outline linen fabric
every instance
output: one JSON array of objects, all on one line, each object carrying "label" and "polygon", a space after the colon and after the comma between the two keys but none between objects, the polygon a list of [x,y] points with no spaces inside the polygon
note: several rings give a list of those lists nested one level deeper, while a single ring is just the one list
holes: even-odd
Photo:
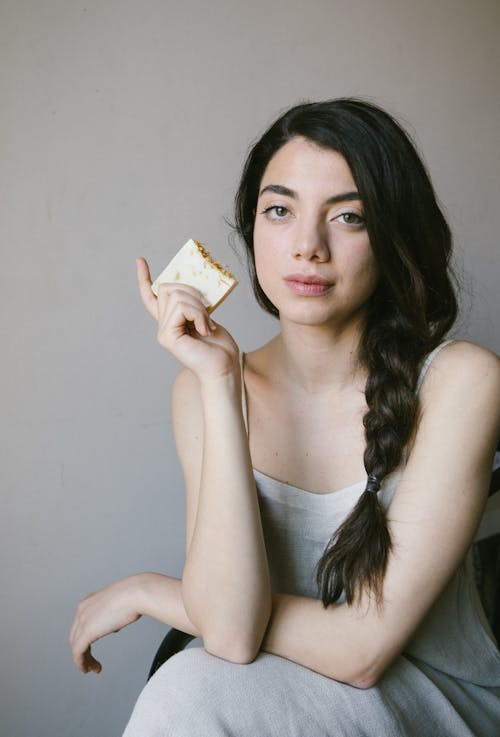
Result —
[{"label": "linen fabric", "polygon": [[[409,643],[373,688],[361,689],[330,679],[284,658],[261,652],[253,663],[239,666],[208,654],[203,648],[190,648],[167,661],[150,680],[140,696],[123,737],[498,737],[500,733],[500,654],[480,604],[468,558],[464,560]],[[314,494],[254,470],[273,591],[318,598],[314,569],[334,529],[344,520],[365,488],[366,479],[333,493]],[[384,480],[378,497],[388,509],[402,472],[402,466]],[[428,356],[420,372],[418,389],[435,354],[450,341],[445,341]]]}]

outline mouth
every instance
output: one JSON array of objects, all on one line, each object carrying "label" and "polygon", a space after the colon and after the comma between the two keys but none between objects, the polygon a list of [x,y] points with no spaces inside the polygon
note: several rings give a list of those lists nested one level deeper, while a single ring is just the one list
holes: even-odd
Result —
[{"label": "mouth", "polygon": [[295,293],[307,296],[319,296],[324,294],[330,290],[333,286],[333,283],[317,275],[292,274],[285,277],[284,280],[285,284]]}]

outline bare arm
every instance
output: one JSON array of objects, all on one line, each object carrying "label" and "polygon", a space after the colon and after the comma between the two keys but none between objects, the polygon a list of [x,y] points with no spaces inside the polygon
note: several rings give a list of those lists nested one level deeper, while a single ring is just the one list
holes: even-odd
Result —
[{"label": "bare arm", "polygon": [[485,505],[492,458],[500,429],[500,372],[498,358],[475,346],[459,343],[450,345],[435,359],[422,388],[423,412],[410,458],[388,514],[393,546],[385,579],[382,605],[378,610],[366,596],[355,606],[335,605],[325,610],[319,600],[275,594],[271,620],[263,645],[264,650],[292,660],[330,677],[360,687],[371,687],[407,643],[464,557],[471,543]]},{"label": "bare arm", "polygon": [[241,409],[241,385],[239,375],[221,383],[200,386],[193,374],[185,372],[178,377],[174,389],[173,413],[176,441],[186,480],[187,520],[187,549],[182,588],[183,599],[189,616],[202,632],[205,646],[208,651],[237,662],[249,662],[259,651],[270,613],[271,603],[268,569],[257,496]]},{"label": "bare arm", "polygon": [[94,643],[108,634],[115,633],[137,620],[143,615],[147,615],[178,629],[196,636],[201,634],[188,618],[182,601],[180,580],[157,573],[141,573],[124,578],[101,589],[84,598],[79,604],[70,630],[69,639],[73,660],[78,669],[84,673],[91,672],[99,673],[102,669],[101,663],[95,658],[91,648]]},{"label": "bare arm", "polygon": [[78,605],[69,636],[73,659],[79,670],[100,672],[102,665],[92,656],[91,647],[97,640],[130,624],[145,614],[202,638],[209,652],[243,663],[253,659],[259,650],[270,615],[271,601],[267,563],[246,434],[241,411],[241,383],[238,348],[229,334],[211,320],[197,290],[181,285],[161,284],[157,299],[152,293],[149,269],[145,259],[137,259],[137,275],[143,304],[158,324],[158,342],[188,367],[174,384],[174,423],[179,454],[185,475],[188,515],[186,571],[183,582],[161,574],[145,573],[127,577],[88,596]]},{"label": "bare arm", "polygon": [[[485,504],[492,457],[500,429],[500,372],[498,358],[468,344],[452,344],[437,357],[421,390],[423,411],[412,452],[388,514],[393,546],[385,579],[382,605],[378,608],[370,604],[368,595],[354,605],[334,605],[325,610],[319,600],[282,594],[273,595],[271,617],[262,645],[262,650],[287,658],[329,677],[363,688],[372,686],[407,643],[462,560],[472,540]],[[180,581],[156,574],[142,574],[132,606],[129,592],[119,615],[134,621],[142,612],[190,633],[200,636],[200,630],[191,621],[182,602]],[[187,418],[201,412],[201,402],[196,392],[186,391],[194,377],[186,373],[180,375],[175,393],[176,435],[191,489],[201,473],[199,465],[189,463],[188,445],[196,456],[203,444],[200,435],[189,440],[191,423]],[[94,666],[85,649],[85,637],[78,639],[79,628],[74,626],[75,662],[83,669]],[[188,498],[188,549],[192,538],[198,497],[192,493]],[[82,602],[81,617],[98,603],[99,593]],[[118,602],[113,588],[113,602]]]},{"label": "bare arm", "polygon": [[255,485],[241,406],[241,382],[238,347],[224,328],[211,321],[197,291],[183,285],[160,284],[157,301],[151,293],[149,272],[143,260],[137,265],[143,303],[158,321],[158,342],[186,366],[174,386],[173,418],[177,447],[185,478],[188,514],[186,563],[183,576],[182,595],[187,614],[202,636],[207,650],[223,657],[240,662],[252,660],[259,651],[271,610],[271,600],[268,569]]}]

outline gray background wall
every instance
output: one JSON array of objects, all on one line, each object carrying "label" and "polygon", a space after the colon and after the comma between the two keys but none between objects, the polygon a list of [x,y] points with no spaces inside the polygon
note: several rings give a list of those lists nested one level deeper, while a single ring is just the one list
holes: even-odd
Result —
[{"label": "gray background wall", "polygon": [[276,326],[255,307],[242,268],[230,247],[224,216],[230,216],[233,195],[247,146],[285,106],[303,100],[351,94],[369,96],[406,121],[421,148],[456,236],[459,267],[468,275],[461,334],[498,351],[500,344],[495,322],[500,306],[498,280],[500,97],[498,86],[500,5],[495,0],[354,0],[268,1],[127,0],[0,0],[0,169],[2,462],[0,734],[4,737],[83,737],[120,735],[164,628],[144,619],[95,648],[105,667],[100,677],[80,675],[72,665],[66,638],[78,598],[112,580],[145,569],[180,575],[183,561],[183,490],[169,425],[169,391],[178,366],[156,343],[154,325],[138,300],[134,258],[144,254],[157,273],[188,236],[200,238],[239,273],[243,284],[218,314],[245,350],[273,335]]}]

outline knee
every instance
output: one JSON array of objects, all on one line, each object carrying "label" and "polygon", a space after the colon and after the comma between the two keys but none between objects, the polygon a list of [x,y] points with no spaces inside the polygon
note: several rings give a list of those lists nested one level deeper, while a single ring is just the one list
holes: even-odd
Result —
[{"label": "knee", "polygon": [[211,658],[202,649],[192,648],[173,656],[159,669],[145,686],[138,699],[122,737],[196,737],[199,729],[207,728],[206,720],[209,704],[207,689],[209,682],[203,675],[206,658]]}]

